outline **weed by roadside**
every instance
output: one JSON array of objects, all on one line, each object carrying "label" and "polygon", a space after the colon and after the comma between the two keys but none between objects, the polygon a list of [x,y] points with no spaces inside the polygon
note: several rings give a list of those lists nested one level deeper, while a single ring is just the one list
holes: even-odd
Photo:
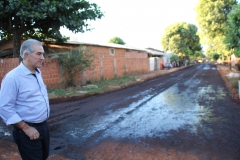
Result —
[{"label": "weed by roadside", "polygon": [[120,77],[116,77],[108,80],[104,80],[93,82],[89,82],[89,84],[84,86],[71,87],[64,89],[48,89],[49,99],[51,99],[63,97],[69,97],[85,95],[91,94],[102,93],[113,90],[120,89],[121,87],[122,86],[127,84],[136,82],[136,80],[134,76],[124,76]]},{"label": "weed by roadside", "polygon": [[240,79],[239,77],[230,77],[228,78],[230,83],[231,83],[232,88],[237,89],[239,88],[238,83],[238,82]]}]

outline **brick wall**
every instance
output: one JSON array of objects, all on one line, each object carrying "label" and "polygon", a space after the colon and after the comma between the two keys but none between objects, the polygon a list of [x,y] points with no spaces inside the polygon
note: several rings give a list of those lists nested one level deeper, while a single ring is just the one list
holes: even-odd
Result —
[{"label": "brick wall", "polygon": [[7,73],[14,68],[19,65],[19,58],[12,58],[8,59],[0,59],[0,81],[1,83],[2,79],[5,75]]},{"label": "brick wall", "polygon": [[[98,46],[87,46],[95,56],[94,64],[95,68],[92,70],[88,70],[83,73],[76,75],[75,79],[76,79],[78,84],[82,84],[89,80],[94,81],[104,79],[108,79],[112,78],[116,76],[121,76],[125,74],[129,75],[137,73],[149,72],[149,60],[146,52],[140,53],[137,51],[128,51],[122,48],[115,48],[115,54],[110,56],[108,47]],[[58,59],[46,58],[44,64],[44,66],[40,68],[42,75],[44,81],[49,88],[54,88],[63,87],[63,83],[67,78],[64,74],[59,63]],[[6,73],[19,65],[19,58],[10,58],[8,59],[0,59],[0,82]]]},{"label": "brick wall", "polygon": [[114,56],[109,54],[109,49],[108,47],[96,46],[89,46],[88,49],[90,49],[92,53],[93,52],[95,56],[94,69],[90,71],[86,71],[83,75],[79,75],[76,77],[81,77],[82,81],[93,80],[108,79],[112,78],[116,76],[122,76],[125,74],[129,75],[131,74],[138,73],[149,72],[149,65],[147,53],[138,53],[138,51],[126,52],[126,50],[124,49],[118,48],[114,48],[115,52]]},{"label": "brick wall", "polygon": [[58,59],[47,58],[46,60],[45,58],[44,66],[40,68],[41,72],[42,72],[42,76],[44,81],[49,88],[53,88],[62,87],[62,81],[63,81],[62,79],[61,72]]},{"label": "brick wall", "polygon": [[[44,66],[40,68],[41,72],[42,72],[42,76],[44,80],[44,81],[48,87],[53,88],[61,87],[62,83],[60,71],[59,67],[59,63],[57,59],[53,59],[49,58],[50,59],[46,59],[44,63]],[[19,65],[19,58],[10,58],[8,59],[0,59],[0,82],[1,82],[3,78],[9,71],[13,69]]]}]

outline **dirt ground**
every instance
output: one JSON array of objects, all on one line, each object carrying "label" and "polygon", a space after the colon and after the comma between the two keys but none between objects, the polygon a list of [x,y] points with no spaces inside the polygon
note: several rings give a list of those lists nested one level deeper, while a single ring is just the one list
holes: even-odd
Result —
[{"label": "dirt ground", "polygon": [[[220,74],[222,78],[225,83],[225,84],[229,91],[232,95],[232,98],[237,101],[240,102],[239,93],[237,89],[233,88],[231,84],[226,75],[227,75],[233,71],[231,71],[229,70],[229,66],[219,65],[217,67]],[[235,73],[239,73],[240,75],[240,71],[234,71]]]},{"label": "dirt ground", "polygon": [[[236,131],[232,125],[229,129],[227,125],[219,126],[223,128],[223,130],[213,126],[210,126],[215,123],[210,123],[205,125],[217,129],[222,132],[215,136],[214,135],[214,139],[209,139],[209,142],[206,142],[206,139],[202,139],[201,140],[202,136],[195,140],[194,135],[189,137],[179,136],[178,138],[174,138],[165,140],[158,141],[158,139],[150,138],[145,138],[141,140],[146,146],[142,145],[137,145],[128,141],[124,141],[120,143],[115,141],[107,141],[95,146],[88,150],[84,151],[85,158],[81,159],[102,159],[105,160],[107,155],[111,155],[117,151],[117,156],[107,158],[112,160],[119,159],[132,159],[137,160],[144,159],[156,159],[153,155],[157,156],[160,160],[165,159],[173,160],[177,159],[181,160],[185,159],[189,160],[212,159],[217,160],[222,158],[215,155],[211,155],[211,152],[206,148],[201,148],[201,151],[195,151],[191,150],[191,147],[195,148],[197,144],[201,146],[204,143],[209,143],[209,148],[215,148],[217,153],[224,149],[223,147],[218,148],[217,145],[227,144],[227,139],[232,140],[232,144],[225,146],[226,149],[228,149],[229,153],[223,154],[224,158],[228,158],[230,153],[234,153],[238,151],[239,146],[232,147],[236,144],[239,144],[239,139],[235,139],[235,137],[228,137],[224,139],[221,139],[221,136],[225,133],[231,132],[235,134]],[[16,146],[9,137],[2,136],[0,139],[0,160],[16,160],[20,159],[20,157]],[[226,75],[231,72],[227,66],[222,66],[218,65],[217,68],[227,88],[231,92],[230,97],[238,104],[240,104],[239,96],[237,90],[232,88],[230,83],[227,78]],[[137,83],[139,83],[164,75],[183,69],[184,67],[180,68],[176,68],[168,70],[160,71],[156,71],[146,74],[136,75]],[[63,156],[65,154],[57,154],[57,151],[50,155],[49,160],[61,160],[71,159]],[[176,132],[173,131],[172,135],[185,135],[185,130],[180,130]],[[206,127],[206,130],[200,130],[198,132],[205,136],[209,136],[204,133],[207,129],[211,135],[211,133]],[[234,110],[240,114],[240,107],[238,108],[235,104]],[[160,143],[162,147],[159,145],[148,147],[147,144],[151,144]],[[57,150],[58,150],[57,146],[51,146]],[[236,122],[235,126],[238,127],[240,125]],[[64,143],[64,139],[63,142],[55,142],[59,144]],[[181,142],[186,142],[183,144],[179,148]],[[221,111],[215,110],[216,114]],[[203,150],[207,154],[205,155],[203,154]],[[215,121],[214,116],[211,120]],[[184,150],[188,150],[188,152],[184,152]],[[72,146],[73,151],[74,150],[74,146]],[[71,103],[67,104],[71,106]],[[239,119],[235,117],[231,118]],[[176,146],[175,147],[168,147],[171,146]],[[68,152],[67,148],[65,152]],[[126,85],[122,87],[127,87]],[[75,159],[80,159],[80,157]],[[131,156],[134,155],[134,158]],[[227,131],[225,130],[227,127]],[[168,144],[170,146],[165,145]],[[69,153],[65,153],[66,155]],[[0,128],[1,130],[1,123]]]}]

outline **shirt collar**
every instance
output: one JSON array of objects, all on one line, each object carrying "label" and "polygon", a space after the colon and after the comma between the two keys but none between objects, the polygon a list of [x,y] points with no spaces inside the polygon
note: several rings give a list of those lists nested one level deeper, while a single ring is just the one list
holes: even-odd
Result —
[{"label": "shirt collar", "polygon": [[[20,64],[20,68],[22,69],[24,74],[26,75],[33,74],[23,63],[22,61]],[[40,73],[39,69],[37,68],[35,69],[36,73]]]}]

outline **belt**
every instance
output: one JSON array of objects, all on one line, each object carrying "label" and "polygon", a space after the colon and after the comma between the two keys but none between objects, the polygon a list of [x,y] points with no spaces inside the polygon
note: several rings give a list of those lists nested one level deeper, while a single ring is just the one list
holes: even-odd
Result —
[{"label": "belt", "polygon": [[37,123],[25,122],[26,123],[31,126],[36,126],[43,125],[48,121],[42,121],[44,122]]}]

